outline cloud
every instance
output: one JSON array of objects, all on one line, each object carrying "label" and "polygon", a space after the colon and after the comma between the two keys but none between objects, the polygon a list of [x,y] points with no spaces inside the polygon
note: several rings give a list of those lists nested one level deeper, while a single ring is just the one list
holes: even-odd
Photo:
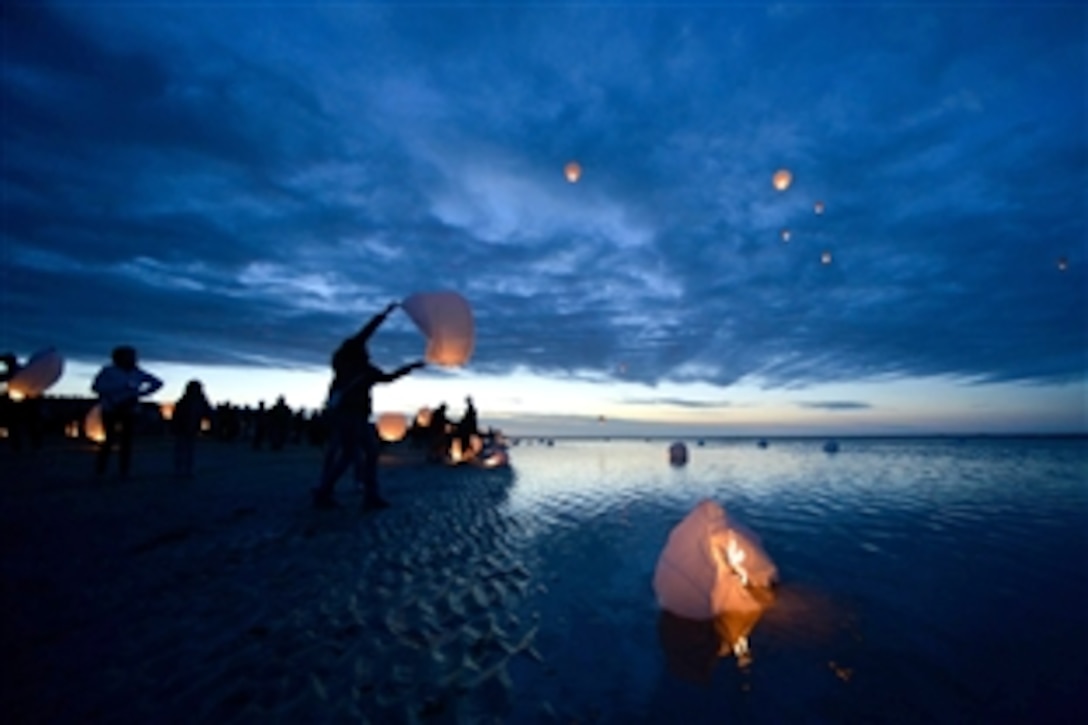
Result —
[{"label": "cloud", "polygon": [[855,401],[804,401],[797,404],[800,407],[808,409],[815,409],[829,411],[843,411],[871,409],[873,406],[868,403]]},{"label": "cloud", "polygon": [[[22,5],[12,10],[0,86],[6,110],[0,268],[5,345],[24,351],[54,343],[74,359],[97,361],[120,340],[138,344],[146,358],[205,364],[324,366],[330,350],[387,302],[420,290],[454,288],[469,297],[477,316],[476,370],[500,375],[516,369],[596,381],[700,381],[725,386],[747,379],[769,388],[802,389],[819,383],[921,377],[1045,384],[1082,380],[1088,367],[1088,219],[1082,191],[1088,181],[1080,14],[1064,8],[1002,12],[993,22],[1018,32],[987,36],[971,9],[859,9],[839,15],[704,8],[445,9],[427,16],[408,9],[229,9],[233,23],[192,9],[165,23],[137,7],[118,8],[108,21],[80,6]],[[374,340],[381,361],[418,356],[419,334],[397,317]],[[796,175],[789,192],[774,192],[769,175],[784,165]],[[578,184],[566,183],[561,167],[574,158],[586,169]]]}]

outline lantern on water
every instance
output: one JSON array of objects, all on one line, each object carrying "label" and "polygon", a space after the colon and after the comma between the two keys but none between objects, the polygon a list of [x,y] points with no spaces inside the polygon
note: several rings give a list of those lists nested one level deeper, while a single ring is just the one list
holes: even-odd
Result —
[{"label": "lantern on water", "polygon": [[816,201],[814,205],[814,213],[821,216],[824,212],[825,208],[824,202],[820,201]]},{"label": "lantern on water", "polygon": [[580,178],[582,171],[581,165],[573,160],[565,165],[564,172],[565,177],[569,183],[576,183]]},{"label": "lantern on water", "polygon": [[465,365],[473,353],[475,337],[474,322],[471,308],[463,296],[451,291],[438,291],[414,294],[403,301],[402,307],[427,339],[425,358],[428,363],[449,367]]},{"label": "lantern on water", "polygon": [[57,382],[62,375],[64,363],[62,358],[55,348],[50,347],[40,351],[31,356],[28,361],[12,378],[8,384],[8,391],[12,398],[18,400],[23,398],[39,396]]},{"label": "lantern on water", "polygon": [[101,404],[95,404],[87,414],[84,420],[83,429],[85,437],[96,443],[101,443],[105,441],[106,437],[106,433],[102,417],[102,413]]},{"label": "lantern on water", "polygon": [[403,414],[391,412],[387,412],[380,415],[377,420],[376,425],[377,432],[380,438],[387,442],[396,442],[402,440],[406,434],[408,426],[407,419]]},{"label": "lantern on water", "polygon": [[659,605],[676,615],[695,620],[709,620],[727,612],[739,613],[762,610],[762,605],[756,589],[767,589],[777,581],[777,569],[763,549],[757,537],[737,522],[727,517],[723,508],[713,501],[703,500],[671,531],[656,565],[653,586]]},{"label": "lantern on water", "polygon": [[688,461],[688,451],[686,445],[682,442],[673,442],[669,449],[669,460],[672,465],[680,466],[685,465]]},{"label": "lantern on water", "polygon": [[772,178],[772,183],[775,189],[779,191],[784,191],[789,188],[792,182],[792,173],[786,169],[781,169],[776,171]]}]

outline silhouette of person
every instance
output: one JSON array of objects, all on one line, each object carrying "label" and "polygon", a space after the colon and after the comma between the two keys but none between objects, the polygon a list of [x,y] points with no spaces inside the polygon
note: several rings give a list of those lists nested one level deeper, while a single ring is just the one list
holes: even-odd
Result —
[{"label": "silhouette of person", "polygon": [[430,445],[429,458],[433,461],[442,461],[450,448],[450,442],[447,430],[448,419],[447,412],[447,405],[443,401],[432,413],[430,427]]},{"label": "silhouette of person", "polygon": [[96,463],[96,473],[101,476],[106,472],[111,450],[116,443],[118,449],[119,471],[122,478],[127,478],[130,469],[134,418],[139,398],[152,394],[162,387],[162,381],[137,366],[137,352],[132,346],[118,346],[112,352],[112,364],[103,367],[96,376],[92,384],[92,390],[99,395],[105,438],[98,451]]},{"label": "silhouette of person", "polygon": [[6,385],[3,395],[0,399],[0,426],[6,429],[9,445],[15,450],[19,450],[21,446],[22,430],[22,423],[17,401],[11,397],[8,387],[9,383],[21,369],[16,356],[12,353],[4,353],[0,358],[5,367],[4,371],[0,375],[0,381]]},{"label": "silhouette of person", "polygon": [[175,472],[180,476],[192,477],[195,459],[195,448],[203,420],[211,417],[214,411],[204,393],[202,383],[198,380],[191,380],[187,383],[183,396],[176,401],[173,412],[172,425],[175,438],[174,459]]},{"label": "silhouette of person", "polygon": [[368,340],[397,306],[394,301],[372,318],[358,333],[344,340],[332,356],[331,365],[334,374],[326,407],[330,438],[330,449],[325,458],[319,486],[312,490],[314,506],[321,508],[336,506],[333,491],[336,483],[349,466],[354,465],[356,471],[361,471],[364,490],[363,510],[383,509],[389,505],[379,494],[377,476],[378,440],[370,419],[372,412],[372,389],[375,384],[392,382],[409,373],[426,365],[422,360],[405,365],[388,374],[372,364],[367,347]]},{"label": "silhouette of person", "polygon": [[478,424],[477,411],[470,395],[466,399],[466,408],[458,427],[458,433],[461,440],[462,451],[468,451],[470,448],[472,436],[478,435]]}]

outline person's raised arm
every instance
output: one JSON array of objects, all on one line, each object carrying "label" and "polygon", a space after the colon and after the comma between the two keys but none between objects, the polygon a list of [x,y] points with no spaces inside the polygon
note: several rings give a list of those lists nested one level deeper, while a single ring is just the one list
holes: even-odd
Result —
[{"label": "person's raised arm", "polygon": [[365,344],[368,340],[376,331],[389,315],[399,304],[398,302],[391,302],[384,310],[376,314],[364,326],[351,340],[353,344]]},{"label": "person's raised arm", "polygon": [[417,369],[420,369],[426,366],[426,362],[422,359],[417,361],[400,367],[390,373],[383,373],[379,376],[378,381],[386,383],[394,381],[404,376]]}]

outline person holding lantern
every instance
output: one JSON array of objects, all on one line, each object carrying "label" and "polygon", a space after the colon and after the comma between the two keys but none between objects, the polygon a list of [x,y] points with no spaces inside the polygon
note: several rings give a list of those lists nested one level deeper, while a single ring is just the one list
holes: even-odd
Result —
[{"label": "person holding lantern", "polygon": [[96,473],[100,476],[106,472],[111,449],[117,444],[119,459],[119,471],[122,478],[127,478],[130,469],[134,418],[139,398],[152,394],[161,388],[163,384],[161,380],[138,367],[136,349],[130,346],[118,346],[112,352],[112,364],[103,367],[92,382],[92,390],[99,395],[105,438],[99,449],[96,462]]},{"label": "person holding lantern", "polygon": [[393,302],[367,322],[359,332],[343,341],[331,358],[333,375],[325,410],[330,434],[329,449],[324,461],[319,486],[312,490],[314,506],[320,508],[330,508],[336,505],[333,493],[336,482],[350,466],[354,466],[358,478],[360,470],[364,491],[363,510],[376,510],[388,507],[388,503],[379,495],[377,475],[379,444],[370,419],[372,412],[372,389],[375,384],[392,382],[425,365],[422,359],[386,373],[371,362],[366,343],[399,304]]}]

